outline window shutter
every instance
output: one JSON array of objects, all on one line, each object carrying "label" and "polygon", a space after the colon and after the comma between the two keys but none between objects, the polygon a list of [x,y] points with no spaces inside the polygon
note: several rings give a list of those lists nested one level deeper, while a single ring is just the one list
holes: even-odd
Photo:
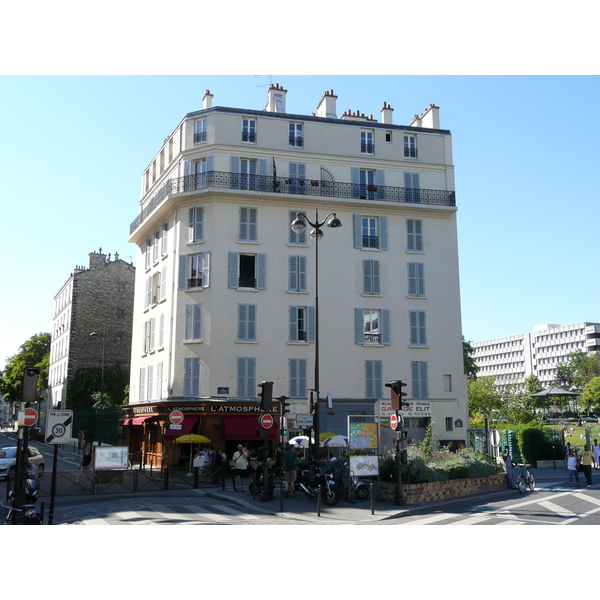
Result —
[{"label": "window shutter", "polygon": [[159,338],[158,345],[159,343],[159,348],[163,348],[164,346],[164,331],[165,317],[164,313],[160,315],[159,322]]},{"label": "window shutter", "polygon": [[379,216],[379,248],[382,250],[388,250],[388,221],[387,216]]},{"label": "window shutter", "polygon": [[229,252],[229,277],[228,288],[238,288],[238,271],[239,257],[238,253],[234,252]]},{"label": "window shutter", "polygon": [[376,178],[377,194],[376,196],[378,200],[386,201],[385,178],[385,171],[382,169],[376,169]]},{"label": "window shutter", "polygon": [[390,345],[390,331],[391,333],[390,324],[390,309],[381,309],[381,343],[384,345]]},{"label": "window shutter", "polygon": [[357,167],[351,167],[351,173],[352,195],[353,198],[359,198],[361,194],[360,193],[360,169]]},{"label": "window shutter", "polygon": [[203,283],[202,287],[207,289],[210,285],[210,265],[211,253],[212,252],[208,251],[203,254]]},{"label": "window shutter", "polygon": [[363,294],[373,294],[373,275],[372,271],[373,267],[373,260],[363,260]]},{"label": "window shutter", "polygon": [[299,277],[298,268],[298,256],[293,255],[289,257],[289,285],[288,289],[291,291],[298,291],[299,286],[298,281]]},{"label": "window shutter", "polygon": [[139,401],[142,403],[146,401],[146,371],[145,367],[141,367],[139,374]]},{"label": "window shutter", "polygon": [[362,248],[363,244],[362,243],[362,215],[358,214],[353,214],[354,238],[354,248]]},{"label": "window shutter", "polygon": [[178,284],[178,290],[183,290],[187,289],[187,255],[183,254],[185,255],[180,255],[179,267]]},{"label": "window shutter", "polygon": [[371,292],[375,295],[381,295],[380,276],[380,261],[376,260],[373,260],[372,272],[373,274],[373,292]]},{"label": "window shutter", "polygon": [[241,170],[241,160],[239,156],[230,156],[230,187],[233,188],[239,189],[241,185],[241,176],[240,178]]},{"label": "window shutter", "polygon": [[257,289],[266,289],[266,254],[262,253],[257,255]]},{"label": "window shutter", "polygon": [[163,300],[166,298],[167,288],[167,266],[164,266],[162,270],[161,284],[160,291],[160,299]]},{"label": "window shutter", "polygon": [[314,306],[309,306],[307,311],[308,313],[307,342],[310,343],[315,343],[316,333],[316,310]]},{"label": "window shutter", "polygon": [[355,344],[364,344],[364,310],[360,308],[355,308]]},{"label": "window shutter", "polygon": [[294,306],[289,306],[289,342],[298,342],[298,307]]}]

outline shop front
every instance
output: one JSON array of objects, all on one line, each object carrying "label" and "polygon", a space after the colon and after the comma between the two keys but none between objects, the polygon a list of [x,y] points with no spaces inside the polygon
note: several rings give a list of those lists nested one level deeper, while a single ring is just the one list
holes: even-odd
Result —
[{"label": "shop front", "polygon": [[[230,459],[240,443],[249,450],[251,456],[258,455],[258,450],[266,445],[269,456],[275,456],[275,449],[280,439],[280,405],[275,401],[270,412],[272,426],[266,430],[261,423],[261,416],[266,414],[255,401],[209,399],[195,400],[184,399],[125,406],[120,422],[127,434],[127,441],[132,462],[155,468],[171,466],[183,466],[190,463],[190,454],[196,453],[204,447],[214,446],[215,450],[225,452]],[[208,440],[202,444],[175,443],[177,438],[189,434],[197,434]]]}]

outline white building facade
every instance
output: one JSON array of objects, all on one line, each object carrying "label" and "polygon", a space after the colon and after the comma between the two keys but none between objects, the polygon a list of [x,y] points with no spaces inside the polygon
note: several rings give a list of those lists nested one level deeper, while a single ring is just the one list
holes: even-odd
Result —
[{"label": "white building facade", "polygon": [[543,388],[551,387],[555,383],[557,366],[568,363],[569,354],[576,352],[600,353],[600,323],[583,322],[565,326],[550,324],[535,326],[533,331],[513,336],[472,343],[475,362],[479,368],[478,376],[494,376],[498,389],[505,389],[511,385],[521,386],[527,377],[533,374],[537,376]]},{"label": "white building facade", "polygon": [[410,437],[420,438],[431,420],[442,440],[465,442],[468,419],[466,381],[463,371],[454,172],[450,131],[440,129],[438,107],[432,105],[406,127],[392,124],[392,108],[384,102],[381,123],[363,114],[347,113],[338,118],[334,90],[325,93],[312,116],[286,114],[286,90],[273,84],[264,111],[212,106],[213,97],[207,90],[203,109],[186,115],[161,148],[143,175],[139,215],[131,225],[130,240],[138,249],[131,365],[130,406],[122,423],[151,428],[136,436],[141,440],[153,439],[152,452],[165,453],[163,438],[170,425],[166,417],[174,407],[201,414],[186,428],[206,435],[224,446],[234,443],[235,433],[220,430],[220,423],[207,418],[217,405],[237,412],[256,404],[260,381],[274,381],[273,396],[287,395],[292,408],[287,417],[288,436],[299,432],[297,416],[307,413],[307,390],[314,388],[316,251],[309,229],[297,235],[289,227],[299,212],[312,221],[334,212],[344,226],[336,229],[322,228],[324,236],[318,243],[320,375],[320,396],[332,395],[332,408],[322,407],[319,430],[345,434],[347,415],[378,415],[378,400],[389,398],[388,380],[406,380],[408,399],[425,407],[420,415],[406,419]]}]

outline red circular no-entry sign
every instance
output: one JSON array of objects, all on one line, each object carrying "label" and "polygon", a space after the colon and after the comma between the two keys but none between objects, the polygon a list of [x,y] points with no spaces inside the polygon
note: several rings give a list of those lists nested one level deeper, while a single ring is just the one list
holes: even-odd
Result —
[{"label": "red circular no-entry sign", "polygon": [[390,427],[394,430],[396,430],[398,425],[398,418],[396,414],[394,412],[390,417]]},{"label": "red circular no-entry sign", "polygon": [[265,414],[260,416],[259,421],[260,425],[265,429],[269,429],[273,426],[274,422],[273,416],[269,414]]},{"label": "red circular no-entry sign", "polygon": [[178,410],[174,410],[170,412],[169,417],[170,422],[174,424],[181,424],[184,418],[184,416],[182,412]]},{"label": "red circular no-entry sign", "polygon": [[26,408],[24,412],[24,425],[26,426],[30,426],[34,425],[37,421],[38,417],[38,415],[37,411],[33,408]]}]

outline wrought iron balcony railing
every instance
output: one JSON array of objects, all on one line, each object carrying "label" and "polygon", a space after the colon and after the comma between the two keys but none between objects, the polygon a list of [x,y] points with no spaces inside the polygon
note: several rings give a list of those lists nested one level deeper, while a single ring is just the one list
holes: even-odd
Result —
[{"label": "wrought iron balcony railing", "polygon": [[216,171],[209,171],[204,173],[191,175],[167,180],[154,196],[145,206],[138,216],[130,225],[130,233],[133,233],[166,198],[190,192],[201,192],[217,189],[232,189],[286,194],[305,195],[347,199],[361,199],[402,203],[412,203],[456,207],[454,191],[367,185],[354,183],[255,175],[249,175],[237,173]]}]

